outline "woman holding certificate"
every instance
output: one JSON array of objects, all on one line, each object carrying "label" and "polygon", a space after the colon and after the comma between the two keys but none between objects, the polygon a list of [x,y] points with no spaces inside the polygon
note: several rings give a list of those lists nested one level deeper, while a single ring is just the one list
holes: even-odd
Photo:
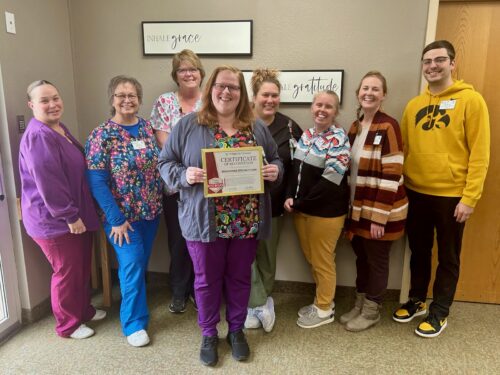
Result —
[{"label": "woman holding certificate", "polygon": [[[218,342],[217,324],[220,320],[220,308],[223,296],[226,303],[226,318],[229,328],[227,340],[232,349],[233,358],[240,361],[249,358],[249,348],[243,332],[251,286],[251,265],[255,257],[258,240],[269,238],[271,234],[271,206],[269,189],[273,183],[280,183],[283,174],[282,165],[277,153],[277,147],[265,125],[254,117],[249,103],[243,75],[239,69],[229,66],[220,66],[215,69],[208,81],[202,96],[202,106],[199,112],[185,116],[172,131],[160,155],[160,172],[168,188],[179,191],[179,222],[192,259],[195,273],[194,287],[198,309],[198,322],[203,334],[199,360],[205,365],[214,366],[218,360],[217,348]],[[215,197],[205,197],[204,188],[207,172],[202,166],[202,149],[235,149],[261,145],[263,152],[262,178],[265,182],[264,194],[247,194],[243,192],[229,196]],[[247,158],[235,156],[233,160]]]},{"label": "woman holding certificate", "polygon": [[278,79],[279,71],[270,69],[258,69],[253,72],[251,81],[253,96],[254,112],[257,117],[265,123],[278,147],[278,153],[284,167],[284,177],[281,184],[273,186],[271,191],[272,213],[272,237],[268,240],[259,241],[259,245],[257,250],[256,259],[252,265],[252,285],[247,316],[245,323],[245,328],[258,328],[262,326],[265,332],[270,332],[273,328],[275,321],[274,302],[271,296],[275,279],[277,250],[283,223],[284,203],[286,196],[286,184],[288,173],[292,165],[293,155],[297,142],[300,138],[302,131],[295,121],[278,111],[280,100],[281,85]]},{"label": "woman holding certificate", "polygon": [[284,206],[288,212],[294,212],[294,223],[304,255],[311,267],[313,278],[316,284],[316,294],[313,304],[302,307],[298,312],[299,317],[296,323],[303,328],[314,328],[334,321],[334,300],[336,284],[335,247],[342,230],[348,209],[349,191],[345,174],[348,168],[350,159],[350,146],[346,131],[334,123],[338,113],[339,99],[334,91],[324,91],[315,94],[311,108],[315,126],[303,132],[294,155],[293,170],[290,176],[286,200]]}]

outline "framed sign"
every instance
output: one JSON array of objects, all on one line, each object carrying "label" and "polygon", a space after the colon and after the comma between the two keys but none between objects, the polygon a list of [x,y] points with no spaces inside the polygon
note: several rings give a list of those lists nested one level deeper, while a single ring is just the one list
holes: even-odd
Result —
[{"label": "framed sign", "polygon": [[204,193],[205,197],[231,196],[235,195],[252,194],[259,194],[264,192],[264,183],[262,174],[263,150],[261,146],[253,147],[223,148],[202,149],[202,165],[207,175],[204,185]]},{"label": "framed sign", "polygon": [[189,49],[200,55],[233,55],[252,56],[252,40],[253,20],[237,20],[233,21],[191,21],[187,22],[179,21],[142,21],[143,55],[172,55],[184,49]]},{"label": "framed sign", "polygon": [[[344,70],[282,70],[278,77],[281,84],[281,103],[310,104],[315,93],[319,91],[330,90],[336,92],[342,104],[343,80]],[[252,92],[250,83],[252,72],[244,70],[243,73],[245,78],[246,86],[250,96]]]}]

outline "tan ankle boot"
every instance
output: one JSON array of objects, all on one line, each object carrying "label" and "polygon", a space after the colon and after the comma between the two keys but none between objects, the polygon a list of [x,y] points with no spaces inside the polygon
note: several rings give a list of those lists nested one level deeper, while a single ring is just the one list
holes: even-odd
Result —
[{"label": "tan ankle boot", "polygon": [[345,326],[346,330],[354,332],[362,331],[376,324],[380,319],[380,305],[375,302],[369,300],[365,298],[360,315],[353,319],[348,322]]},{"label": "tan ankle boot", "polygon": [[356,292],[356,298],[354,306],[350,311],[344,314],[340,317],[340,323],[342,324],[346,324],[346,323],[360,315],[361,311],[365,298],[365,293],[360,293]]}]

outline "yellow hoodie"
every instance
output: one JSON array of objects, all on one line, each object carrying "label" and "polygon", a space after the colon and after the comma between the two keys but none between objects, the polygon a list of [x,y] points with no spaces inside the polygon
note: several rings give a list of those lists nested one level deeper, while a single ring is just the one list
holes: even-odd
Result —
[{"label": "yellow hoodie", "polygon": [[408,103],[404,112],[401,127],[403,136],[405,160],[404,165],[405,184],[409,189],[425,194],[452,197],[462,197],[461,202],[473,208],[481,196],[489,162],[490,142],[489,116],[486,104],[481,95],[470,85],[458,80],[440,94],[432,95],[428,89]]}]

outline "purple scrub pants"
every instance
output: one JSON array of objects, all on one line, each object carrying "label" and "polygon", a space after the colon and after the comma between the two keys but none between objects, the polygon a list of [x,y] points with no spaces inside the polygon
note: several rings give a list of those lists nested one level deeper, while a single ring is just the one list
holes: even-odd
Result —
[{"label": "purple scrub pants", "polygon": [[187,241],[188,250],[192,259],[195,275],[194,287],[196,300],[198,307],[198,323],[202,331],[202,336],[217,336],[217,325],[220,320],[220,309],[223,296],[226,304],[226,318],[229,328],[229,332],[234,332],[243,328],[246,317],[251,285],[251,266],[255,258],[258,241],[254,239],[228,239],[218,238],[213,242],[204,243],[200,241]]}]

